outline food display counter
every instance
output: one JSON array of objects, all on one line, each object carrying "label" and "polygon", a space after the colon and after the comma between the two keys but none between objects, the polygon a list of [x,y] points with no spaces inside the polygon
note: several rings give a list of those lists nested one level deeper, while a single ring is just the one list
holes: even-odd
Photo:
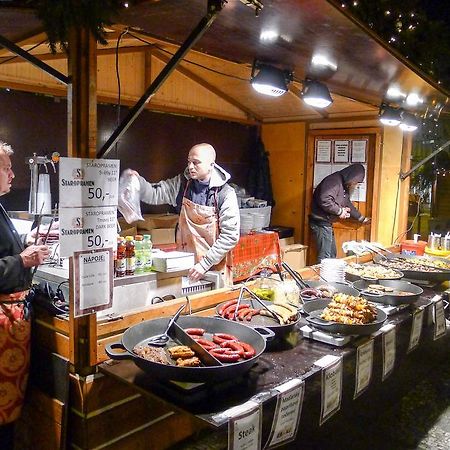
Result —
[{"label": "food display counter", "polygon": [[[126,330],[144,321],[173,315],[181,305],[186,304],[186,311],[195,316],[214,316],[217,305],[237,298],[239,285],[232,289],[225,288],[181,297],[122,314],[109,320],[95,320],[90,331],[90,371],[73,365],[67,375],[70,394],[67,398],[66,421],[71,424],[66,443],[79,448],[87,449],[115,444],[116,448],[138,448],[151,440],[153,448],[167,448],[182,442],[179,446],[204,445],[208,448],[227,448],[229,423],[236,428],[241,415],[247,413],[246,407],[257,408],[262,425],[259,437],[263,446],[268,442],[273,422],[277,423],[277,402],[284,389],[296,378],[304,390],[298,430],[291,448],[307,442],[319,444],[329,439],[330,433],[338,433],[341,424],[358,416],[370,420],[378,415],[432,368],[426,357],[431,353],[448,357],[448,334],[436,325],[436,301],[447,287],[445,283],[424,287],[418,300],[405,308],[392,308],[383,327],[369,336],[333,337],[326,343],[312,338],[316,331],[309,329],[304,315],[284,337],[267,342],[267,347],[246,374],[216,383],[185,383],[157,380],[129,360],[110,360],[105,352],[105,346],[120,341]],[[72,339],[69,317],[52,317],[38,308],[35,326],[36,336],[35,343],[48,352],[70,360],[81,343]],[[324,393],[326,371],[337,368],[340,375],[341,388],[337,396]],[[362,348],[373,347],[371,370],[363,367]],[[305,279],[317,278],[316,268],[305,268],[301,273]],[[371,255],[358,258],[358,263],[370,261]],[[325,401],[335,402],[338,397],[336,407],[326,407]],[[361,379],[364,372],[369,379]]]}]

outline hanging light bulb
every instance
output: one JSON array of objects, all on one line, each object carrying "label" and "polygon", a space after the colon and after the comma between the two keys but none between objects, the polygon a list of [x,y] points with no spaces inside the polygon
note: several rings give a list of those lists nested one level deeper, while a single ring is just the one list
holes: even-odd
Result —
[{"label": "hanging light bulb", "polygon": [[330,105],[333,101],[328,88],[325,84],[319,82],[314,80],[306,79],[303,84],[303,89],[301,93],[301,97],[305,103],[311,106],[318,108],[324,108]]},{"label": "hanging light bulb", "polygon": [[[261,63],[255,60],[252,68],[251,85],[257,92],[271,96],[280,96],[288,91],[288,84],[293,78],[292,72],[282,70],[272,65]],[[259,72],[255,74],[257,70]]]}]

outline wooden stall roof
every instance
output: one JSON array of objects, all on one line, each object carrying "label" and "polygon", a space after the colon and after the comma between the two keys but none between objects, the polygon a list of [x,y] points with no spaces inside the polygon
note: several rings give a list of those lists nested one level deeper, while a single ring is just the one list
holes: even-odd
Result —
[{"label": "wooden stall roof", "polygon": [[[449,92],[380,40],[368,29],[354,19],[335,0],[261,0],[264,7],[256,17],[254,8],[244,5],[248,0],[228,0],[212,25],[177,69],[179,73],[200,84],[241,110],[248,119],[265,123],[270,122],[341,118],[346,116],[355,117],[374,117],[389,88],[395,86],[405,93],[416,93],[424,99],[424,104],[418,109],[438,103],[446,104]],[[170,56],[184,41],[206,12],[207,0],[137,0],[124,10],[108,33],[108,45],[97,48],[99,55],[113,52],[121,31],[127,29],[120,42],[121,52],[151,51],[153,56],[165,64]],[[46,39],[42,26],[30,9],[2,6],[0,17],[0,34],[49,63],[66,55],[51,55],[46,44],[37,45]],[[294,72],[295,81],[291,84],[289,93],[277,98],[270,98],[256,93],[251,87],[249,81],[254,58]],[[327,83],[335,102],[324,111],[314,110],[298,98],[305,77],[316,78]],[[336,71],[313,68],[311,58],[318,54],[325,56],[337,65]],[[10,61],[12,55],[7,49],[0,49],[0,63],[17,63],[17,59]],[[16,2],[0,2],[0,6]],[[272,40],[263,37],[272,35]]]}]

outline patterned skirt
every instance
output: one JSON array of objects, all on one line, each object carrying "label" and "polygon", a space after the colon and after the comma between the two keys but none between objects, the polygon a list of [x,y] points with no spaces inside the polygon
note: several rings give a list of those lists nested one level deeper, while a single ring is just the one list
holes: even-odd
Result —
[{"label": "patterned skirt", "polygon": [[27,307],[24,301],[28,291],[24,291],[18,293],[6,295],[0,293],[0,426],[13,422],[19,418],[24,401],[25,394],[29,370],[31,325],[28,315]]}]

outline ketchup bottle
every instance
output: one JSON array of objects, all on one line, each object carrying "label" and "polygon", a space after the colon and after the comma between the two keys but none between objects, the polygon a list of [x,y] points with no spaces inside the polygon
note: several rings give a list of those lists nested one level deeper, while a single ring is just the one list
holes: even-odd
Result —
[{"label": "ketchup bottle", "polygon": [[118,237],[117,242],[117,246],[115,266],[115,271],[116,277],[121,277],[125,276],[126,270],[126,252],[125,241],[123,237]]},{"label": "ketchup bottle", "polygon": [[133,236],[126,236],[125,248],[126,264],[126,275],[134,275],[135,271],[135,264],[136,260],[135,253],[135,244],[133,238]]}]

